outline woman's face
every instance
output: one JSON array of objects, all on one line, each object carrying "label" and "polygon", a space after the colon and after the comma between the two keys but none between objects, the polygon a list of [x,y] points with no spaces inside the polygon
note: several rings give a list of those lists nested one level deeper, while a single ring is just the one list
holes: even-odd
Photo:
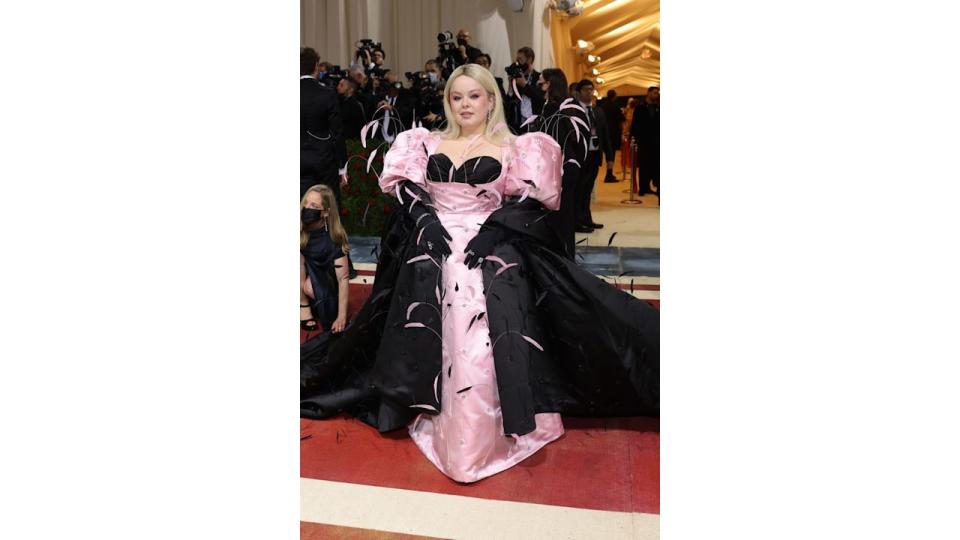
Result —
[{"label": "woman's face", "polygon": [[492,110],[494,105],[492,99],[478,81],[468,76],[463,75],[458,77],[451,85],[450,96],[450,106],[457,123],[463,128],[474,128],[485,123],[488,112]]},{"label": "woman's face", "polygon": [[313,190],[306,195],[305,208],[321,210],[321,215],[325,220],[328,216],[329,212],[328,209],[324,208],[321,194]]},{"label": "woman's face", "polygon": [[549,82],[544,79],[542,75],[539,78],[537,83],[541,90],[543,91],[545,95],[548,94],[549,90]]}]

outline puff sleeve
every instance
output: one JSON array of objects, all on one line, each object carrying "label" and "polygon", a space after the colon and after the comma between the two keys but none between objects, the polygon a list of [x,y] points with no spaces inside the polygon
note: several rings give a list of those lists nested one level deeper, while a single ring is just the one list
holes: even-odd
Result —
[{"label": "puff sleeve", "polygon": [[429,137],[429,131],[425,128],[416,128],[401,132],[385,155],[383,171],[380,177],[379,184],[384,193],[396,196],[398,185],[408,180],[421,186],[425,186],[425,172],[428,158],[426,144]]},{"label": "puff sleeve", "polygon": [[538,131],[517,137],[510,155],[506,177],[505,195],[535,198],[542,203],[544,207],[556,211],[560,206],[562,162],[561,147],[549,136]]}]

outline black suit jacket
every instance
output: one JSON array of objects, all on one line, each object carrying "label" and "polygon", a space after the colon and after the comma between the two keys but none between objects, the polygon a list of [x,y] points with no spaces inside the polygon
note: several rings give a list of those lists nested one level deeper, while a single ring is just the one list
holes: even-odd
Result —
[{"label": "black suit jacket", "polygon": [[608,160],[613,161],[614,148],[610,136],[609,128],[604,110],[599,107],[592,107],[588,115],[592,121],[599,139],[599,150],[607,156]]},{"label": "black suit jacket", "polygon": [[634,111],[630,132],[632,137],[634,137],[639,145],[649,147],[659,147],[659,105],[650,105],[643,103],[636,107]]},{"label": "black suit jacket", "polygon": [[300,127],[301,151],[301,174],[315,174],[322,175],[328,173],[332,167],[335,171],[346,163],[346,150],[344,141],[340,108],[336,92],[312,78],[300,79],[301,110]]}]

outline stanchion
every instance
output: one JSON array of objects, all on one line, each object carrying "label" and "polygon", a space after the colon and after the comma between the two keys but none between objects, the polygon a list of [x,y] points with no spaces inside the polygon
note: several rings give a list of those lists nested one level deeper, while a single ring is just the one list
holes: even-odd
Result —
[{"label": "stanchion", "polygon": [[637,144],[635,139],[631,138],[630,150],[631,154],[631,170],[630,187],[629,191],[630,195],[630,199],[620,200],[621,204],[635,205],[642,204],[642,201],[637,199],[636,197],[638,189],[637,178],[637,167],[635,167],[637,155]]}]

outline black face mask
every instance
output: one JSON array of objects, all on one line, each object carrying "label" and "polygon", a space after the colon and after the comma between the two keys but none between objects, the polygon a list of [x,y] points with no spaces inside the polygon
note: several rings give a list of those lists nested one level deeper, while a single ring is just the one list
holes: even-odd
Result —
[{"label": "black face mask", "polygon": [[303,223],[309,225],[317,222],[323,220],[322,214],[322,210],[316,209],[307,208],[303,208],[301,214],[301,219]]}]

